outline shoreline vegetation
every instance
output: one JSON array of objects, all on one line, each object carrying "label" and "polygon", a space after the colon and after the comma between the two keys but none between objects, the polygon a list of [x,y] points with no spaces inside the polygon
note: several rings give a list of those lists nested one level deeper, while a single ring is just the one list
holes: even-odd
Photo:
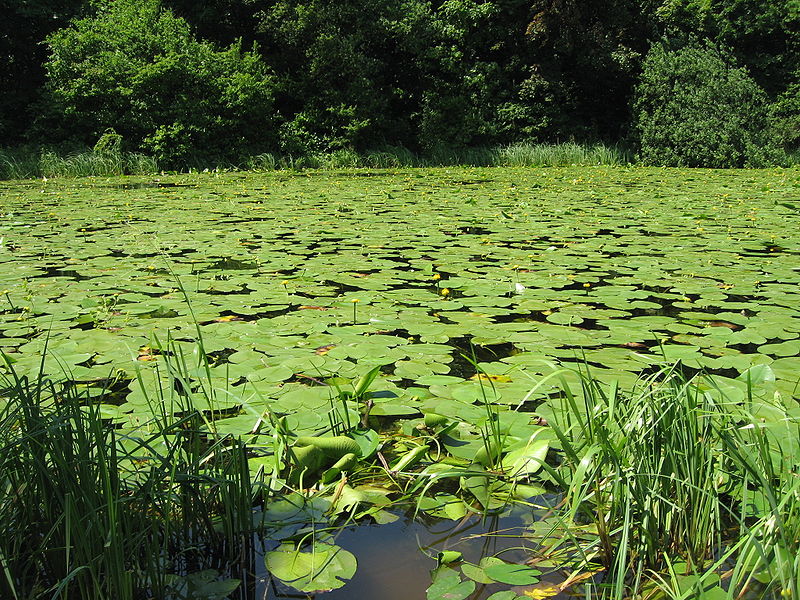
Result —
[{"label": "shoreline vegetation", "polygon": [[[280,170],[371,168],[399,168],[457,166],[482,166],[515,167],[624,165],[633,163],[633,155],[621,146],[591,145],[564,143],[560,144],[518,144],[495,148],[482,148],[442,151],[428,155],[420,155],[402,147],[390,147],[361,154],[348,150],[302,156],[281,156],[269,153],[255,155],[238,164],[230,163],[211,165],[201,163],[187,167],[186,172],[211,171],[247,171],[262,172]],[[18,179],[66,177],[136,175],[154,175],[162,172],[156,159],[143,154],[118,151],[105,152],[94,149],[65,153],[50,150],[38,152],[31,150],[0,150],[0,179]]]},{"label": "shoreline vegetation", "polygon": [[508,1],[354,0],[329,5],[315,0],[224,0],[200,10],[189,0],[33,0],[8,6],[8,35],[0,39],[0,88],[10,91],[0,98],[0,178],[243,169],[283,169],[420,166],[563,165],[638,163],[650,166],[729,168],[754,168],[797,164],[800,147],[800,13],[795,0],[657,0],[614,0],[608,5],[519,0]]},{"label": "shoreline vegetation", "polygon": [[[557,167],[580,166],[655,166],[642,163],[632,151],[620,145],[606,145],[601,143],[590,145],[568,142],[556,144],[520,143],[505,146],[442,151],[425,155],[417,154],[403,147],[392,147],[361,153],[349,150],[295,157],[264,153],[253,156],[238,164],[230,163],[212,165],[201,163],[185,168],[187,173],[198,172],[253,171],[251,172],[318,170],[415,168],[438,167]],[[0,180],[66,177],[70,178],[103,176],[175,174],[180,172],[161,169],[156,159],[145,154],[121,151],[117,149],[106,150],[96,147],[92,149],[70,152],[0,149]],[[800,156],[786,153],[773,167],[795,167],[800,165]]]},{"label": "shoreline vegetation", "polygon": [[[409,452],[401,436],[376,431],[338,422],[347,435],[298,438],[280,413],[264,415],[263,428],[244,437],[216,431],[213,412],[176,392],[194,366],[187,357],[164,352],[164,366],[172,383],[151,398],[154,420],[123,428],[110,426],[96,399],[58,380],[16,375],[9,357],[0,354],[7,370],[0,374],[0,469],[5,484],[0,489],[0,591],[12,599],[66,598],[134,600],[138,598],[251,598],[256,561],[262,553],[272,576],[303,592],[341,587],[357,571],[354,557],[334,543],[336,530],[355,519],[386,519],[391,511],[429,511],[458,480],[464,494],[474,495],[476,514],[496,514],[515,501],[528,505],[537,518],[524,538],[537,541],[527,565],[515,565],[489,556],[476,565],[463,562],[459,552],[440,553],[427,598],[466,598],[477,583],[538,584],[543,573],[566,578],[560,586],[542,588],[542,598],[582,589],[584,597],[622,600],[626,598],[734,600],[740,598],[795,598],[800,590],[800,484],[796,478],[799,419],[794,402],[771,391],[772,372],[768,366],[755,366],[723,388],[709,375],[686,376],[679,364],[642,377],[631,389],[593,379],[588,368],[564,369],[560,377],[579,376],[580,390],[574,395],[564,378],[562,390],[534,412],[548,422],[531,439],[537,447],[522,467],[509,468],[509,456],[522,456],[501,426],[504,413],[486,402],[487,464],[461,467],[435,449],[459,423],[434,412],[425,417],[426,437]],[[312,449],[321,455],[336,443],[354,447],[349,464],[320,473],[308,464]],[[337,391],[331,406],[364,403],[369,376],[348,392]],[[382,467],[374,452],[379,443],[385,456],[398,456],[392,468]],[[258,540],[284,539],[276,551],[259,550]],[[520,599],[538,596],[497,592],[492,598]],[[438,596],[441,586],[460,589],[459,594]],[[316,555],[324,559],[324,567],[306,565]],[[199,342],[199,368],[209,360]],[[304,519],[315,519],[313,529],[302,529]]]}]

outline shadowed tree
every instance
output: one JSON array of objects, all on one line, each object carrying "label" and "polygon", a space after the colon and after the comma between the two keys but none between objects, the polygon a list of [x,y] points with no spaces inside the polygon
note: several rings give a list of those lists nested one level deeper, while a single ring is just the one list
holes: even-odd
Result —
[{"label": "shadowed tree", "polygon": [[0,12],[2,23],[0,27],[0,91],[0,135],[5,143],[19,141],[36,116],[40,91],[45,79],[43,64],[47,55],[47,50],[43,43],[47,35],[67,24],[70,18],[78,14],[85,0],[0,0]]}]

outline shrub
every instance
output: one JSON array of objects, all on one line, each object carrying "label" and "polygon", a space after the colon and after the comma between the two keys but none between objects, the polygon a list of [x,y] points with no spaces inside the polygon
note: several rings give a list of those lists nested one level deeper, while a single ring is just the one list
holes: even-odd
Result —
[{"label": "shrub", "polygon": [[735,66],[730,55],[711,46],[690,45],[678,50],[670,50],[662,44],[654,44],[645,61],[640,81],[636,89],[634,103],[634,126],[640,146],[640,159],[649,164],[691,167],[719,167],[763,166],[778,160],[780,155],[768,124],[766,96],[745,70]]},{"label": "shrub", "polygon": [[790,85],[786,91],[778,97],[772,108],[774,126],[779,140],[786,149],[791,152],[800,149],[800,72],[796,76],[798,81]]},{"label": "shrub", "polygon": [[97,139],[105,130],[112,127],[137,150],[152,154],[165,167],[180,167],[203,161],[208,162],[234,160],[269,149],[274,144],[275,130],[272,106],[273,78],[256,53],[243,52],[239,44],[220,51],[207,42],[195,40],[186,22],[161,7],[158,0],[110,0],[102,4],[94,17],[75,20],[71,26],[58,31],[47,39],[50,55],[46,65],[51,106],[63,137],[85,144]]}]

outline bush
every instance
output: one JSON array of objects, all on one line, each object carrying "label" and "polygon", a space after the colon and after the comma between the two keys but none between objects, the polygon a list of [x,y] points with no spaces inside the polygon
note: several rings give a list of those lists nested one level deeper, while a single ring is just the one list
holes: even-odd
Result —
[{"label": "bush", "polygon": [[73,21],[71,26],[58,31],[47,39],[50,55],[46,65],[51,104],[57,127],[65,138],[84,144],[94,141],[107,129],[112,127],[137,150],[152,154],[165,167],[184,167],[201,162],[234,161],[272,148],[276,138],[272,104],[273,78],[256,53],[243,52],[238,44],[220,52],[207,42],[195,40],[185,21],[162,9],[158,0],[110,0],[101,4],[96,16]]},{"label": "bush", "polygon": [[648,164],[691,167],[724,167],[763,166],[779,161],[780,154],[768,123],[766,96],[745,70],[735,66],[730,55],[710,46],[689,45],[678,50],[669,50],[662,44],[656,44],[651,49],[645,61],[640,81],[636,89],[634,103],[634,126],[640,146],[640,159]]},{"label": "bush", "polygon": [[779,140],[785,149],[791,152],[800,149],[800,72],[795,75],[798,81],[790,85],[784,93],[780,95],[772,107],[774,127]]}]

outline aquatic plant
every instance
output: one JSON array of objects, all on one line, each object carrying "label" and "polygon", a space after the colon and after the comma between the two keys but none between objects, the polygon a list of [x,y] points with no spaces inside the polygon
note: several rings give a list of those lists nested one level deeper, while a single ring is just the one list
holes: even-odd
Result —
[{"label": "aquatic plant", "polygon": [[[793,470],[778,461],[769,472],[763,457],[792,456],[793,448],[776,446],[777,422],[793,423],[799,348],[792,256],[798,253],[795,171],[730,172],[595,168],[454,169],[246,174],[231,173],[2,183],[0,240],[0,346],[7,356],[0,369],[10,380],[49,381],[55,394],[72,394],[121,437],[119,457],[139,447],[124,466],[126,486],[148,481],[148,466],[190,451],[183,468],[192,476],[167,490],[197,520],[191,494],[224,493],[228,475],[203,471],[231,460],[229,481],[246,478],[249,494],[232,498],[225,536],[234,535],[239,517],[291,551],[309,553],[348,521],[389,522],[405,508],[422,519],[499,514],[521,500],[531,507],[535,565],[561,586],[589,585],[592,594],[625,594],[634,589],[686,593],[697,576],[731,594],[765,579],[768,589],[791,588],[794,525]],[[764,429],[768,446],[735,425]],[[785,409],[761,406],[778,393]],[[179,567],[168,574],[184,578],[199,574]],[[228,515],[228,502],[202,508]],[[150,438],[157,458],[135,440]],[[218,577],[240,578],[217,564]]]},{"label": "aquatic plant", "polygon": [[130,600],[146,595],[166,598],[187,585],[201,596],[203,588],[232,591],[240,584],[235,574],[252,563],[252,502],[245,447],[237,442],[208,441],[197,411],[189,411],[165,427],[110,427],[101,407],[74,386],[63,386],[41,377],[34,379],[16,375],[5,355],[1,355],[11,372],[0,379],[0,524],[4,532],[0,546],[0,589],[6,598],[88,598],[111,597]]}]

